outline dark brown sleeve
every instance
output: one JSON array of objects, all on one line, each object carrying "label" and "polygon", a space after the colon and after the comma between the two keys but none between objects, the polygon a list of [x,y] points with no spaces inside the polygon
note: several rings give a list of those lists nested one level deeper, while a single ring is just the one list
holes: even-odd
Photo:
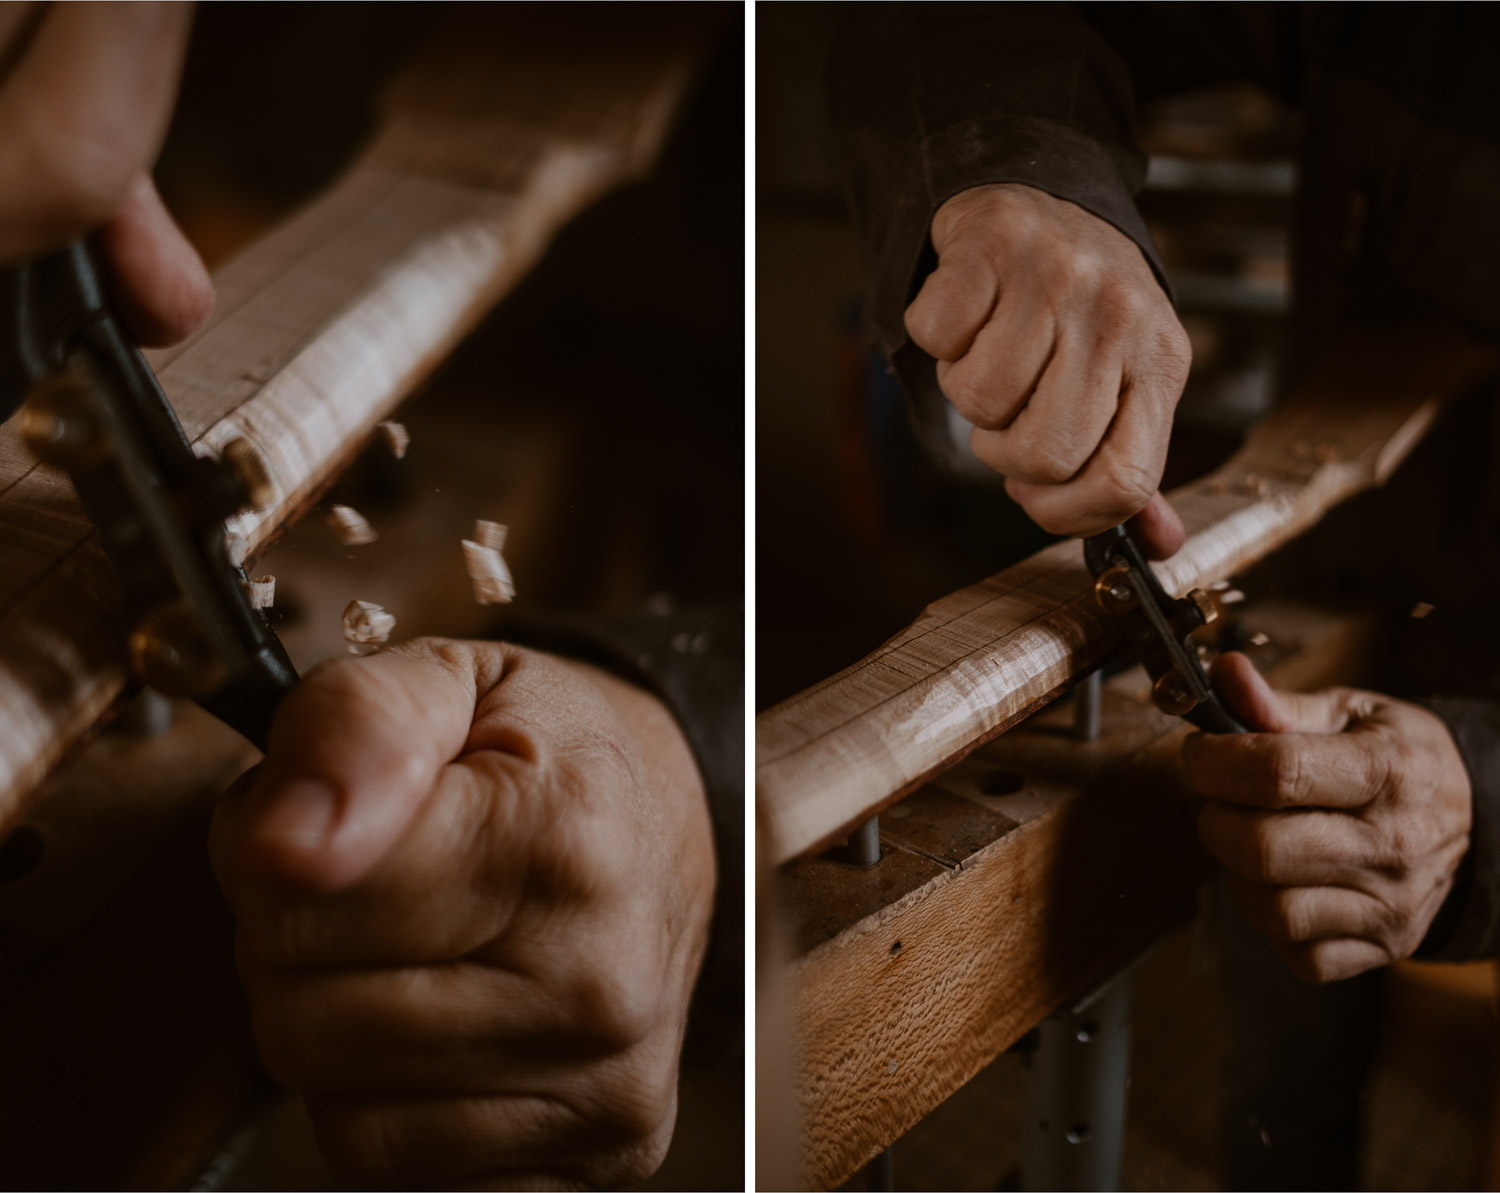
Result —
[{"label": "dark brown sleeve", "polygon": [[932,447],[946,441],[932,359],[909,342],[903,326],[903,312],[936,262],[928,236],[932,215],[947,198],[985,183],[1022,183],[1077,204],[1134,240],[1165,286],[1162,264],[1132,198],[1144,181],[1146,158],[1134,141],[1132,82],[1123,60],[1073,5],[1017,3],[993,4],[895,3],[854,6],[837,38],[829,66],[829,98],[836,148],[864,248],[868,280],[867,324],[874,347],[888,359],[914,403],[918,426]]},{"label": "dark brown sleeve", "polygon": [[1416,955],[1419,960],[1458,962],[1500,957],[1500,697],[1434,697],[1421,702],[1445,721],[1468,771],[1473,795],[1473,813],[1469,851],[1460,867],[1455,884]]}]

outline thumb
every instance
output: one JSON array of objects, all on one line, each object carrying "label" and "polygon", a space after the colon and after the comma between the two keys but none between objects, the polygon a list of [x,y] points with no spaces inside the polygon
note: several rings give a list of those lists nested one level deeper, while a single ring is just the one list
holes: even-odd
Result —
[{"label": "thumb", "polygon": [[1129,519],[1127,525],[1149,560],[1168,560],[1180,550],[1185,540],[1185,530],[1180,516],[1158,490],[1142,510]]},{"label": "thumb", "polygon": [[208,320],[214,305],[214,287],[201,258],[170,215],[149,175],[141,170],[133,178],[121,208],[96,236],[105,260],[111,292],[132,335],[145,346],[167,346],[186,338]]},{"label": "thumb", "polygon": [[1338,733],[1346,726],[1348,718],[1347,710],[1337,691],[1297,694],[1273,690],[1246,655],[1239,652],[1227,652],[1214,660],[1209,674],[1214,687],[1230,711],[1252,732],[1289,733]]},{"label": "thumb", "polygon": [[271,880],[326,892],[347,888],[373,869],[399,840],[432,788],[441,769],[462,751],[473,719],[480,666],[473,651],[458,643],[423,640],[359,659],[336,662],[313,669],[287,697],[276,714],[264,763],[220,800],[210,840],[215,862],[227,889],[243,880]]}]

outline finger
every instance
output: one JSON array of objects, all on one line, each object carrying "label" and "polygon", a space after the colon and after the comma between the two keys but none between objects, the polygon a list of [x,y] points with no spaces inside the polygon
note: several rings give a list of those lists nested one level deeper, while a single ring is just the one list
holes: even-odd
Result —
[{"label": "finger", "polygon": [[1153,560],[1168,560],[1180,550],[1185,540],[1185,529],[1178,514],[1161,494],[1157,491],[1143,510],[1128,520],[1128,526],[1135,540],[1147,558]]},{"label": "finger", "polygon": [[480,686],[492,684],[504,658],[497,652],[477,652],[457,643],[425,642],[314,669],[284,700],[273,723],[267,758],[244,796],[220,801],[211,840],[231,902],[244,880],[273,881],[325,892],[351,886],[394,846],[433,785],[440,769],[460,753],[469,732]]},{"label": "finger", "polygon": [[1356,693],[1349,689],[1337,688],[1311,693],[1280,692],[1272,690],[1247,656],[1239,652],[1227,652],[1213,661],[1210,674],[1213,684],[1230,709],[1246,725],[1257,731],[1281,733],[1336,734],[1346,730],[1358,711]]},{"label": "finger", "polygon": [[1164,465],[1172,411],[1142,397],[1128,386],[1121,395],[1114,420],[1094,454],[1074,478],[1064,484],[1039,485],[1008,477],[1005,489],[1038,525],[1051,533],[1083,537],[1096,534],[1124,522],[1143,510],[1157,491]]},{"label": "finger", "polygon": [[1378,939],[1393,929],[1393,918],[1384,903],[1362,890],[1343,886],[1267,886],[1230,875],[1231,891],[1252,924],[1274,942],[1305,943],[1324,939],[1351,938]]},{"label": "finger", "polygon": [[358,1187],[424,1187],[490,1175],[486,1188],[622,1188],[636,1184],[658,1168],[670,1138],[676,1111],[676,1076],[674,1064],[632,1081],[556,1094],[511,1095],[497,1098],[381,1095],[312,1095],[308,1100],[320,1148],[335,1173],[359,1182]]},{"label": "finger", "polygon": [[98,233],[98,243],[103,252],[111,292],[131,334],[144,346],[167,346],[187,337],[207,320],[213,308],[214,290],[207,269],[166,208],[148,173],[138,172],[118,213]]},{"label": "finger", "polygon": [[[660,990],[617,996],[620,981],[603,982],[587,968],[603,969],[611,942],[584,926],[568,959],[573,975],[545,978],[467,960],[428,966],[299,968],[266,966],[248,952],[241,935],[240,959],[262,1060],[277,1079],[300,1091],[390,1090],[485,1094],[523,1092],[563,1064],[581,1064],[628,1052],[656,1032],[677,1030]],[[666,957],[653,957],[658,986]]]},{"label": "finger", "polygon": [[982,254],[961,252],[943,253],[936,270],[927,277],[918,295],[906,311],[905,322],[908,333],[916,345],[939,361],[957,361],[968,351],[975,338],[990,319],[999,295],[998,282],[992,266]]},{"label": "finger", "polygon": [[1071,480],[1094,454],[1116,414],[1121,377],[1118,354],[1079,340],[1077,333],[1065,327],[1029,402],[1001,429],[976,428],[970,440],[975,456],[992,468],[1017,482],[1057,486]]},{"label": "finger", "polygon": [[0,261],[12,263],[50,251],[102,225],[117,212],[138,172],[154,161],[169,118],[192,14],[191,5],[147,2],[134,4],[80,3],[49,6],[29,44],[0,89],[0,175],[7,183],[0,191]]},{"label": "finger", "polygon": [[1387,786],[1391,763],[1389,746],[1375,733],[1357,729],[1341,734],[1194,734],[1183,742],[1182,755],[1193,790],[1209,799],[1268,810],[1319,808],[1355,810],[1378,798]]},{"label": "finger", "polygon": [[1280,886],[1357,885],[1379,861],[1370,841],[1368,828],[1357,818],[1335,812],[1309,811],[1293,814],[1252,811],[1232,804],[1208,803],[1200,811],[1198,821],[1199,836],[1206,850],[1233,875],[1257,884]]},{"label": "finger", "polygon": [[1290,968],[1304,980],[1316,984],[1340,981],[1388,964],[1395,960],[1386,949],[1368,940],[1346,938],[1319,941],[1308,944],[1291,944],[1279,946],[1278,951]]},{"label": "finger", "polygon": [[996,428],[1008,425],[1025,409],[1053,355],[1055,330],[1050,310],[1042,304],[1002,299],[999,306],[959,360],[938,362],[937,377],[944,394],[964,416],[979,427]]}]

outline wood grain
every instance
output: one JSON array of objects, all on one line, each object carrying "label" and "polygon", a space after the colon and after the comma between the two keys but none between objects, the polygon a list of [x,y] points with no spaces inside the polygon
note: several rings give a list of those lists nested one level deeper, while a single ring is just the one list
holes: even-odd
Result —
[{"label": "wood grain", "polygon": [[[803,1115],[802,1150],[809,1187],[832,1188],[845,1181],[1053,1010],[1087,992],[1190,913],[1193,892],[1210,867],[1195,838],[1194,813],[1177,756],[1188,727],[1150,706],[1144,672],[1136,668],[1105,685],[1103,735],[1087,745],[1071,738],[1067,708],[1048,710],[979,750],[881,815],[882,861],[862,871],[829,856],[797,860],[782,870],[782,910],[796,938],[791,968],[800,1054],[797,1069]],[[1246,619],[1272,638],[1255,661],[1278,686],[1300,688],[1359,682],[1375,631],[1375,619],[1267,603]]]},{"label": "wood grain", "polygon": [[[529,8],[475,6],[457,19],[483,25],[449,27],[392,88],[380,132],[333,187],[214,274],[218,304],[212,321],[189,341],[149,357],[190,438],[212,451],[241,435],[261,449],[276,493],[269,507],[230,521],[253,555],[326,486],[373,430],[540,256],[559,227],[606,192],[646,172],[662,144],[704,38],[701,13],[674,24],[666,9],[650,20],[591,5],[588,20],[559,19]],[[114,705],[125,685],[122,620],[113,575],[63,475],[34,463],[9,424],[0,431],[0,823],[13,823],[47,772]]]},{"label": "wood grain", "polygon": [[[756,788],[775,863],[817,851],[847,834],[854,826],[1064,691],[1072,680],[1096,666],[1116,644],[1117,627],[1095,606],[1079,542],[1068,539],[991,578],[932,603],[914,624],[854,665],[759,715],[756,727]],[[1374,332],[1342,343],[1317,373],[1250,434],[1242,449],[1215,474],[1169,495],[1189,531],[1184,549],[1156,571],[1175,596],[1243,569],[1317,522],[1332,506],[1359,491],[1383,483],[1421,437],[1445,401],[1473,387],[1494,370],[1493,354],[1437,327],[1405,327]]]}]

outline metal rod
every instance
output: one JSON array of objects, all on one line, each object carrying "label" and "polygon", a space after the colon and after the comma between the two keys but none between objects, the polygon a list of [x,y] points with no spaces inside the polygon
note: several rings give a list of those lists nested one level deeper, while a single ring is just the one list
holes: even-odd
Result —
[{"label": "metal rod", "polygon": [[1084,741],[1094,741],[1101,733],[1102,670],[1094,669],[1074,689],[1074,732],[1076,737]]},{"label": "metal rod", "polygon": [[1037,1048],[1026,1060],[1023,1139],[1022,1190],[1120,1190],[1130,1046],[1131,976],[1128,970],[1121,972],[1089,998],[1069,1008],[1060,1009],[1039,1026]]},{"label": "metal rod", "polygon": [[874,1193],[890,1193],[895,1190],[893,1148],[887,1147],[870,1162],[866,1169],[866,1188]]},{"label": "metal rod", "polygon": [[855,828],[848,838],[848,847],[851,863],[856,866],[864,868],[876,865],[881,857],[879,834],[879,816],[873,816]]}]

